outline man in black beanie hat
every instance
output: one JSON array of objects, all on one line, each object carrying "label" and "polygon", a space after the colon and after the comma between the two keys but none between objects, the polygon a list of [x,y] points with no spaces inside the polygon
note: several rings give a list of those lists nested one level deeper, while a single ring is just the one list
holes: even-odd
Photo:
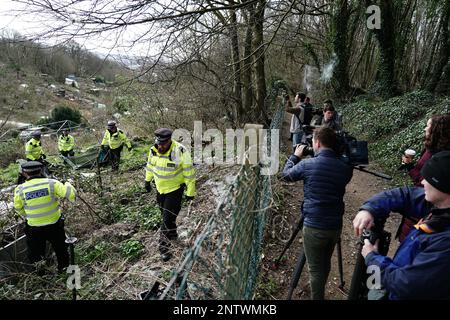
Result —
[{"label": "man in black beanie hat", "polygon": [[397,212],[408,217],[422,218],[401,244],[396,253],[394,259],[378,254],[378,243],[372,244],[367,239],[361,253],[365,258],[366,265],[379,271],[381,286],[387,291],[389,299],[450,299],[450,156],[450,151],[443,151],[434,155],[423,167],[421,173],[424,178],[422,182],[425,188],[415,187],[406,187],[393,189],[377,194],[363,204],[353,222],[356,235],[360,236],[364,229],[370,229],[373,225],[375,220],[386,219],[391,212]]}]

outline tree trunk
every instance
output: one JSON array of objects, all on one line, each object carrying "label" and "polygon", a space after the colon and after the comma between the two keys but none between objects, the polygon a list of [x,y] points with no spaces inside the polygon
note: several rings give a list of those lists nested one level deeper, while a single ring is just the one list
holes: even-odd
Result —
[{"label": "tree trunk", "polygon": [[446,66],[444,67],[442,79],[437,88],[437,91],[440,93],[449,95],[450,93],[450,59],[449,59]]},{"label": "tree trunk", "polygon": [[269,124],[269,120],[265,108],[266,88],[265,77],[265,61],[264,56],[265,46],[264,48],[263,25],[265,12],[266,0],[262,0],[257,3],[256,11],[255,9],[254,30],[253,43],[252,43],[254,52],[253,53],[255,75],[256,95],[256,107],[257,113],[255,118],[260,118],[265,124]]},{"label": "tree trunk", "polygon": [[378,85],[380,93],[384,98],[389,98],[398,94],[398,88],[395,71],[395,35],[394,10],[394,6],[390,0],[380,0],[381,18],[381,29],[373,29],[378,42],[379,50],[379,64],[377,78]]},{"label": "tree trunk", "polygon": [[237,25],[236,12],[232,9],[230,16],[231,23],[229,29],[230,33],[231,45],[231,53],[233,69],[233,90],[235,101],[235,108],[234,112],[235,122],[238,127],[242,122],[243,109],[242,98],[241,68],[240,55],[238,36],[237,29]]},{"label": "tree trunk", "polygon": [[440,36],[440,48],[438,56],[436,60],[435,67],[430,80],[427,85],[427,91],[434,92],[442,76],[444,69],[448,63],[450,56],[450,45],[449,32],[450,24],[449,26],[450,14],[450,0],[446,0],[443,7],[440,24],[441,35]]},{"label": "tree trunk", "polygon": [[332,84],[334,88],[335,94],[340,100],[345,100],[350,90],[348,65],[349,59],[349,45],[347,36],[348,34],[348,25],[350,14],[348,4],[348,0],[339,0],[336,12],[332,18],[332,39],[334,52],[336,55],[337,61],[332,78]]},{"label": "tree trunk", "polygon": [[247,114],[251,112],[253,101],[253,94],[252,79],[251,75],[252,71],[252,61],[251,57],[252,51],[253,25],[254,7],[253,5],[246,9],[245,15],[247,27],[245,36],[244,47],[244,57],[242,67],[242,83],[244,92],[243,93],[243,111]]}]

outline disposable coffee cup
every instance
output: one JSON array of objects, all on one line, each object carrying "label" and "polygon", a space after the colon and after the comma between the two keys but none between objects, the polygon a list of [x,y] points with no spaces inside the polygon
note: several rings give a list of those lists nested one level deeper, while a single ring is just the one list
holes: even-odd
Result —
[{"label": "disposable coffee cup", "polygon": [[416,151],[412,149],[408,149],[404,151],[406,152],[404,153],[406,157],[411,158],[412,158],[416,155]]}]

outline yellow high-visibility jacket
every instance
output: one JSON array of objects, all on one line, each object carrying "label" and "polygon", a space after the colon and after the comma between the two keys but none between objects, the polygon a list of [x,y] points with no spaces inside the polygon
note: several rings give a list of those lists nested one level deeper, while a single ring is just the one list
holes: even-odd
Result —
[{"label": "yellow high-visibility jacket", "polygon": [[105,132],[101,145],[107,145],[112,149],[116,149],[123,145],[124,143],[129,148],[131,148],[131,144],[129,140],[123,131],[118,129],[115,133],[111,135],[109,131],[107,129]]},{"label": "yellow high-visibility jacket", "polygon": [[14,207],[17,213],[26,218],[28,225],[33,226],[41,226],[53,224],[57,222],[61,216],[59,198],[67,198],[71,202],[75,201],[76,195],[76,190],[71,184],[67,182],[64,184],[54,179],[44,178],[34,178],[16,187],[14,193]]},{"label": "yellow high-visibility jacket", "polygon": [[176,141],[172,140],[171,146],[167,152],[163,154],[160,154],[155,146],[152,146],[149,152],[147,164],[145,181],[152,181],[154,178],[158,193],[162,194],[166,194],[176,190],[184,183],[187,187],[185,192],[186,196],[194,197],[196,192],[195,181],[195,169],[191,160],[190,154],[185,147]]},{"label": "yellow high-visibility jacket", "polygon": [[25,151],[26,159],[34,161],[40,159],[43,154],[44,154],[42,149],[41,142],[41,141],[34,138],[32,138],[26,143],[25,147]]},{"label": "yellow high-visibility jacket", "polygon": [[75,144],[74,139],[74,137],[70,135],[64,136],[65,135],[61,135],[59,138],[58,143],[58,147],[59,151],[68,151],[73,150]]}]

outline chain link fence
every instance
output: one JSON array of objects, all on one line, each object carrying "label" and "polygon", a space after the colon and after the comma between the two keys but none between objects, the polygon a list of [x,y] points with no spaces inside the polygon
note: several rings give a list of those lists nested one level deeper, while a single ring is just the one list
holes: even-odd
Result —
[{"label": "chain link fence", "polygon": [[[217,208],[207,222],[191,248],[186,250],[184,258],[178,267],[173,272],[171,279],[159,299],[252,299],[255,291],[262,253],[263,239],[267,217],[273,201],[271,181],[272,176],[261,174],[261,165],[242,165],[235,179],[223,196]],[[272,113],[271,129],[281,129],[284,113],[284,99],[280,99],[281,93],[286,93],[287,87],[281,82],[277,82],[273,87],[265,102]],[[269,130],[267,137],[268,152],[271,152],[271,130]],[[275,135],[278,140],[280,135]]]}]

